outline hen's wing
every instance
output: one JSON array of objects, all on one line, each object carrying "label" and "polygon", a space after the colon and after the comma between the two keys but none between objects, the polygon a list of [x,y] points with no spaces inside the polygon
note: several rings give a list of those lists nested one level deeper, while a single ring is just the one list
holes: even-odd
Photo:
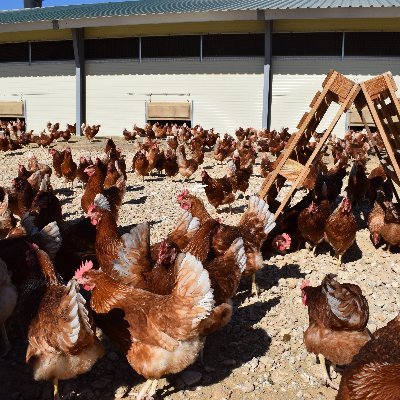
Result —
[{"label": "hen's wing", "polygon": [[149,224],[146,222],[137,225],[136,227],[132,228],[130,232],[123,235],[121,237],[122,244],[118,247],[118,253],[119,259],[113,261],[113,270],[119,275],[121,282],[136,287],[142,279],[142,273],[151,269],[150,238],[150,229]]},{"label": "hen's wing", "polygon": [[[10,229],[14,228],[16,224],[16,221],[10,209],[9,208],[9,196],[7,192],[3,191],[4,195],[3,200],[0,204],[0,232],[2,232],[2,236],[6,236]],[[5,237],[1,237],[2,240]],[[2,188],[0,188],[1,192]]]},{"label": "hen's wing", "polygon": [[96,337],[89,317],[88,311],[85,305],[86,302],[77,290],[75,281],[71,280],[66,287],[59,285],[54,285],[50,286],[42,300],[38,313],[31,325],[29,331],[29,343],[26,358],[27,363],[34,356],[44,352],[59,353],[78,353],[87,346],[93,343]]},{"label": "hen's wing", "polygon": [[248,208],[242,217],[238,225],[241,232],[243,232],[246,237],[250,237],[253,243],[258,246],[261,246],[270,231],[276,226],[274,214],[270,212],[268,204],[263,200],[256,196],[251,196],[249,200],[249,204]]},{"label": "hen's wing", "polygon": [[39,191],[41,185],[42,179],[41,171],[39,170],[35,172],[27,179],[27,180],[31,186],[34,191]]},{"label": "hen's wing", "polygon": [[182,253],[178,257],[175,265],[176,271],[176,282],[172,294],[165,296],[156,295],[147,291],[132,288],[115,281],[103,273],[99,273],[102,280],[96,279],[96,292],[93,293],[91,301],[92,308],[97,312],[107,312],[114,308],[121,308],[125,314],[124,318],[129,324],[129,330],[133,340],[140,341],[163,348],[169,351],[175,350],[179,340],[185,340],[197,335],[200,321],[207,317],[211,311],[214,304],[211,286],[207,271],[203,269],[202,264],[191,255]]},{"label": "hen's wing", "polygon": [[345,283],[341,284],[335,280],[331,274],[325,277],[322,283],[322,293],[326,296],[326,300],[332,314],[331,318],[329,318],[329,323],[331,327],[349,330],[361,330],[366,328],[369,316],[369,311],[367,299],[362,294],[361,289],[357,285]]},{"label": "hen's wing", "polygon": [[187,211],[184,211],[178,220],[176,225],[174,229],[168,236],[169,239],[177,245],[179,249],[183,249],[187,245],[199,228],[200,222],[198,218],[192,216],[192,214]]},{"label": "hen's wing", "polygon": [[26,212],[21,219],[21,224],[33,242],[37,244],[41,248],[45,250],[49,255],[51,259],[54,259],[62,244],[62,239],[60,231],[56,221],[54,221],[46,225],[43,229],[39,231],[35,224],[35,217]]},{"label": "hen's wing", "polygon": [[214,298],[217,305],[226,302],[235,295],[241,278],[242,273],[245,269],[247,260],[242,238],[236,238],[224,255],[215,258],[209,263],[205,267],[208,271],[214,293]]},{"label": "hen's wing", "polygon": [[[343,380],[343,384],[341,383],[337,399],[345,399],[349,398],[353,400],[362,400],[366,399],[377,400],[392,400],[400,398],[400,384],[398,378],[400,373],[400,365],[391,365],[384,363],[371,362],[371,363],[361,366],[350,378],[345,377]],[[344,386],[346,386],[348,397],[342,397],[345,391]]]},{"label": "hen's wing", "polygon": [[199,229],[194,235],[183,251],[191,254],[203,263],[206,260],[209,254],[215,230],[219,223],[213,219],[209,219],[204,222]]},{"label": "hen's wing", "polygon": [[116,216],[118,211],[121,206],[122,202],[126,189],[126,184],[125,180],[123,176],[121,176],[117,181],[115,185],[103,190],[103,194],[107,199],[109,202],[113,215]]}]

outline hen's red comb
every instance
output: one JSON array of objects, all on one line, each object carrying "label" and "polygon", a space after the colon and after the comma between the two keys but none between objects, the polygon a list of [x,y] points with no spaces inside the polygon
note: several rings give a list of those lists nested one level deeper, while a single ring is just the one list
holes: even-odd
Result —
[{"label": "hen's red comb", "polygon": [[177,197],[178,202],[182,201],[189,193],[189,190],[186,189],[182,191],[181,194],[180,193]]},{"label": "hen's red comb", "polygon": [[285,240],[287,245],[290,247],[291,243],[291,238],[289,234],[285,233],[283,233],[282,236]]},{"label": "hen's red comb", "polygon": [[84,274],[88,271],[93,268],[93,264],[92,261],[88,261],[88,260],[84,262],[86,263],[82,263],[80,268],[77,271],[76,269],[75,276],[74,274],[75,279],[79,279],[83,277],[83,273]]},{"label": "hen's red comb", "polygon": [[28,242],[29,248],[33,251],[38,250],[39,248],[39,246],[34,243],[32,243]]},{"label": "hen's red comb", "polygon": [[92,203],[88,208],[87,215],[90,216],[90,215],[96,207],[94,203]]},{"label": "hen's red comb", "polygon": [[301,285],[300,288],[300,289],[304,289],[306,287],[310,286],[310,281],[308,280],[304,280]]}]

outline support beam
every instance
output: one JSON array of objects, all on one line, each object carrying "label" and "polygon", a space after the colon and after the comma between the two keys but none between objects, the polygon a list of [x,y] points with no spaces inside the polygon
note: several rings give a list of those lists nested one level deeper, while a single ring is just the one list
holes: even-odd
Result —
[{"label": "support beam", "polygon": [[272,20],[265,20],[265,48],[264,71],[263,103],[262,120],[262,128],[270,129],[271,119],[272,92]]},{"label": "support beam", "polygon": [[82,123],[86,123],[86,75],[85,68],[84,45],[84,28],[76,28],[72,29],[73,39],[73,44],[75,61],[76,69],[76,134],[80,136],[82,135],[81,131],[81,127]]}]

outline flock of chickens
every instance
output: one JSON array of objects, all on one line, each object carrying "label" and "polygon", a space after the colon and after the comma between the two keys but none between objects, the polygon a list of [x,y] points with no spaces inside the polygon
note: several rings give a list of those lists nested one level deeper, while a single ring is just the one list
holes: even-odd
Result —
[{"label": "flock of chickens", "polygon": [[[355,241],[358,228],[354,212],[366,198],[373,208],[368,217],[368,224],[374,245],[385,242],[389,248],[400,245],[400,211],[398,203],[393,202],[393,187],[380,166],[366,174],[366,159],[371,146],[365,133],[347,132],[343,140],[334,138],[327,146],[334,158],[334,166],[329,170],[321,157],[314,163],[304,184],[308,192],[299,202],[289,207],[275,220],[273,213],[278,205],[273,200],[269,204],[256,196],[250,196],[248,206],[237,226],[228,225],[211,216],[200,198],[185,190],[177,197],[177,206],[183,210],[175,225],[161,242],[152,244],[149,223],[138,224],[127,233],[121,234],[117,223],[126,188],[127,176],[126,158],[111,139],[107,141],[103,157],[93,160],[82,157],[75,163],[69,146],[62,151],[51,148],[53,167],[40,163],[32,153],[26,166],[20,165],[10,188],[0,188],[0,323],[6,351],[10,348],[5,326],[6,320],[13,315],[27,338],[26,362],[32,367],[34,379],[53,381],[55,398],[59,398],[58,381],[72,378],[89,371],[106,350],[96,335],[96,325],[123,352],[133,369],[147,379],[136,398],[154,398],[160,377],[180,372],[201,357],[206,337],[230,322],[233,310],[231,300],[236,294],[242,275],[252,277],[252,293],[257,294],[256,273],[270,253],[296,250],[305,242],[315,250],[322,241],[328,242],[340,260]],[[337,399],[400,399],[400,316],[372,334],[366,327],[369,319],[368,304],[358,285],[336,282],[334,274],[328,274],[319,287],[311,287],[306,280],[301,286],[302,303],[308,307],[310,325],[304,334],[304,343],[309,352],[323,357],[327,366],[345,365]],[[184,180],[189,179],[202,163],[208,150],[219,163],[227,160],[225,177],[213,178],[203,168],[201,178],[208,201],[218,211],[220,206],[233,204],[238,193],[247,191],[258,151],[269,152],[261,161],[260,174],[265,177],[275,168],[276,160],[291,139],[286,128],[278,132],[237,129],[236,139],[197,127],[148,125],[143,129],[134,126],[133,132],[124,131],[125,140],[136,142],[131,170],[143,177],[157,172],[171,178],[180,174]],[[61,203],[51,185],[52,174],[73,184],[77,178],[85,187],[80,206],[87,217],[73,222],[64,220]],[[15,128],[5,125],[3,139],[14,143],[25,135],[21,126]],[[29,140],[46,147],[64,135],[58,136],[59,126],[49,124],[46,136],[51,142]],[[337,205],[350,160],[351,164],[345,198]],[[315,134],[315,140],[297,156],[299,161],[310,153],[321,135]],[[324,381],[334,388],[327,367]],[[166,138],[166,149],[161,148],[161,139]],[[186,157],[186,149],[191,150],[191,158]]]},{"label": "flock of chickens", "polygon": [[[0,151],[17,150],[31,143],[35,143],[39,146],[45,147],[49,146],[54,142],[61,139],[67,142],[71,139],[72,135],[76,135],[76,124],[66,124],[66,129],[63,131],[60,130],[60,125],[58,122],[54,124],[48,121],[46,128],[38,135],[33,135],[33,130],[26,132],[26,128],[24,120],[17,119],[14,121],[0,121],[1,134],[0,139]],[[81,129],[82,134],[91,142],[98,133],[100,129],[100,125],[91,125],[82,124]]]}]

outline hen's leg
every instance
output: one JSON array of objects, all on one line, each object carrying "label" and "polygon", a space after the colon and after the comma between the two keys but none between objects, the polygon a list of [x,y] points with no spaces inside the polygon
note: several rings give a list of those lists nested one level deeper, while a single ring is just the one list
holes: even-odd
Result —
[{"label": "hen's leg", "polygon": [[230,203],[229,205],[229,209],[231,216],[232,214],[232,207]]},{"label": "hen's leg", "polygon": [[1,326],[1,331],[2,339],[4,343],[5,347],[4,352],[0,355],[0,359],[1,358],[7,355],[11,348],[10,342],[9,341],[4,323],[2,323]]},{"label": "hen's leg", "polygon": [[329,369],[331,364],[322,354],[321,356],[322,360],[321,364],[324,371],[323,374],[323,378],[325,382],[325,384],[333,389],[337,390],[340,388],[336,384],[332,382]]},{"label": "hen's leg", "polygon": [[252,274],[252,281],[251,294],[254,295],[258,296],[258,287],[256,283],[256,276],[255,274],[256,273]]},{"label": "hen's leg", "polygon": [[315,258],[317,255],[317,248],[318,244],[316,244],[313,248],[313,254]]},{"label": "hen's leg", "polygon": [[54,394],[54,400],[60,400],[58,384],[58,378],[54,378],[53,380]]}]

